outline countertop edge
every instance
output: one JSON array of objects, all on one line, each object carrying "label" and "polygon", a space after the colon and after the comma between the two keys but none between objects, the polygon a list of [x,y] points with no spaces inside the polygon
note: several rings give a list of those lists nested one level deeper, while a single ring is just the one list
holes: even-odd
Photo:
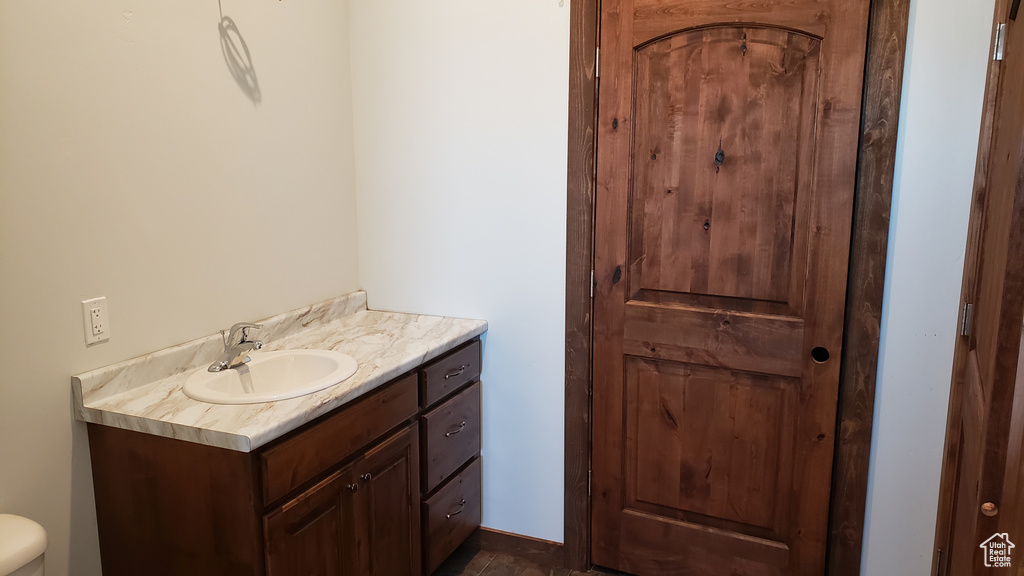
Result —
[{"label": "countertop edge", "polygon": [[254,449],[248,436],[206,429],[137,416],[131,416],[100,409],[85,407],[82,411],[79,420],[88,423],[148,434],[241,452],[250,452]]}]

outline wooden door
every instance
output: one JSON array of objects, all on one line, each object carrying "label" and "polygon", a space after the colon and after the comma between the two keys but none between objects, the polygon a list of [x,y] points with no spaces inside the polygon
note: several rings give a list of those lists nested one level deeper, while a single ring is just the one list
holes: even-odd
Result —
[{"label": "wooden door", "polygon": [[[1015,13],[1018,2],[997,2],[997,22],[1007,22],[1003,57],[990,72],[989,91],[995,87],[991,122],[983,132],[991,130],[991,140],[982,144],[978,171],[984,175],[976,194],[963,297],[972,307],[967,334],[957,348],[946,442],[947,446],[937,536],[936,573],[958,575],[989,573],[981,544],[997,533],[1024,539],[1024,512],[1020,485],[1024,431],[1024,379],[1018,369],[1024,362],[1021,358],[1021,332],[1024,313],[1024,148],[1024,27],[1007,15]],[[1018,556],[1013,567],[1024,565]]]},{"label": "wooden door", "polygon": [[418,426],[412,425],[389,438],[347,467],[335,473],[265,517],[265,539],[268,576],[419,576],[421,568],[419,507],[418,502]]},{"label": "wooden door", "polygon": [[742,3],[711,0],[603,0],[601,15],[595,253],[594,384],[592,558],[596,564],[640,574],[749,575],[824,573],[826,537],[868,10],[868,0],[807,0]]},{"label": "wooden door", "polygon": [[353,474],[358,486],[355,519],[355,546],[359,560],[359,571],[353,573],[368,576],[419,576],[421,570],[418,426],[413,424],[369,452],[353,466]]},{"label": "wooden door", "polygon": [[355,574],[356,559],[352,548],[343,546],[345,542],[352,540],[354,535],[352,531],[354,484],[350,468],[334,474],[267,516],[264,521],[267,570],[268,576],[338,576],[342,574]]}]

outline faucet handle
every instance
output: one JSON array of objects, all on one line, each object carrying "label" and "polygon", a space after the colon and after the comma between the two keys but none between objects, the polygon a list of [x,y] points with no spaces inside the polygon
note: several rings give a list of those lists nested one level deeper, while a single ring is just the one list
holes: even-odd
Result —
[{"label": "faucet handle", "polygon": [[248,330],[253,328],[258,329],[262,328],[263,324],[257,324],[249,322],[240,322],[235,324],[229,329],[227,338],[225,341],[225,348],[238,344],[247,340],[248,336]]}]

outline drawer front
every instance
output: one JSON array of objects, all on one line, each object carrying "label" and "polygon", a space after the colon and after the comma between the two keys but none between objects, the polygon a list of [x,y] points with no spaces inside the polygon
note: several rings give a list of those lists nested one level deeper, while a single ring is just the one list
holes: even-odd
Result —
[{"label": "drawer front", "polygon": [[421,401],[423,407],[428,407],[466,384],[479,378],[481,367],[481,349],[479,339],[462,348],[426,366],[420,370]]},{"label": "drawer front", "polygon": [[305,430],[263,451],[259,457],[262,475],[263,503],[269,505],[348,458],[377,438],[414,417],[418,411],[417,400],[417,380],[413,373],[357,401],[349,407],[345,407]]},{"label": "drawer front", "polygon": [[477,382],[471,386],[423,416],[421,420],[424,436],[424,463],[423,486],[424,492],[428,493],[469,460],[481,451],[481,384]]},{"label": "drawer front", "polygon": [[470,465],[446,484],[433,496],[424,503],[423,510],[425,528],[424,539],[425,559],[428,574],[433,572],[481,523],[481,458],[476,458]]}]

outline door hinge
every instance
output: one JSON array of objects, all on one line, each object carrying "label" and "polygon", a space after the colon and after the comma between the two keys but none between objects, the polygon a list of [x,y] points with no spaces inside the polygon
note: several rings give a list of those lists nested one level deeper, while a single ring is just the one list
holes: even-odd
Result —
[{"label": "door hinge", "polygon": [[961,326],[961,336],[970,336],[971,334],[973,323],[973,303],[965,303],[963,309],[963,318]]},{"label": "door hinge", "polygon": [[995,38],[995,42],[993,50],[993,59],[996,61],[1002,61],[1004,57],[1004,53],[1006,38],[1007,23],[996,23]]},{"label": "door hinge", "polygon": [[593,269],[591,270],[590,281],[590,297],[592,298],[594,297],[595,281],[595,274]]},{"label": "door hinge", "polygon": [[591,494],[591,486],[592,474],[592,470],[588,470],[588,496],[592,495]]},{"label": "door hinge", "polygon": [[935,573],[934,576],[942,576],[944,572],[943,571],[943,562],[944,558],[943,549],[939,548],[936,552]]},{"label": "door hinge", "polygon": [[595,78],[599,78],[600,53],[600,48],[597,46],[595,54]]}]

